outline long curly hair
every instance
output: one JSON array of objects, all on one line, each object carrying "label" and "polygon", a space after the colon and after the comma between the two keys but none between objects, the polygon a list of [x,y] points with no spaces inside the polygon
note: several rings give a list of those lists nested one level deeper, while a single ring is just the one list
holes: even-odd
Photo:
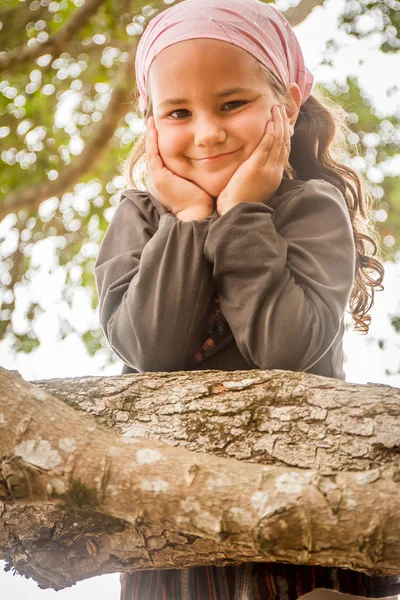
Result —
[{"label": "long curly hair", "polygon": [[[374,303],[375,292],[383,290],[384,267],[381,258],[381,250],[378,231],[371,219],[374,201],[372,189],[366,180],[364,180],[350,167],[338,162],[338,158],[354,153],[347,140],[351,131],[347,124],[347,114],[345,110],[326,95],[320,86],[314,86],[313,92],[300,109],[291,140],[291,149],[287,166],[283,173],[284,177],[306,181],[313,179],[323,179],[332,184],[342,192],[347,205],[352,225],[356,251],[355,279],[349,301],[349,307],[355,330],[364,334],[368,333],[372,317],[368,314]],[[139,189],[146,189],[146,131],[138,136],[132,149],[123,166],[123,174],[128,184]],[[288,106],[288,101],[285,88],[275,75],[264,66],[259,64],[278,100]],[[152,103],[149,85],[147,88],[148,103],[144,119],[152,115]],[[138,113],[138,95],[135,102],[135,109]]]}]

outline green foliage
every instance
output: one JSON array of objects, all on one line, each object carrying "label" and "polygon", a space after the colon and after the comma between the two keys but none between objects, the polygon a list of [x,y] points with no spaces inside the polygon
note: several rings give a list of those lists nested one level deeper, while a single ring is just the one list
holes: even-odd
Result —
[{"label": "green foliage", "polygon": [[347,0],[345,5],[344,10],[339,22],[339,27],[347,33],[354,36],[359,39],[380,32],[380,51],[387,53],[397,52],[400,48],[400,2],[397,0]]},{"label": "green foliage", "polygon": [[400,333],[400,317],[398,316],[394,316],[396,317],[392,317],[391,322],[392,326],[395,328],[396,332]]},{"label": "green foliage", "polygon": [[400,185],[400,178],[398,174],[385,175],[387,162],[399,154],[399,119],[397,115],[379,117],[371,101],[359,86],[357,80],[349,76],[343,85],[334,85],[328,89],[328,96],[332,98],[345,109],[348,114],[348,123],[353,135],[349,142],[354,149],[346,161],[348,165],[361,173],[366,175],[366,179],[372,188],[376,199],[375,208],[375,221],[381,235],[382,245],[385,260],[395,260],[396,254],[400,249],[400,200],[398,192]]}]

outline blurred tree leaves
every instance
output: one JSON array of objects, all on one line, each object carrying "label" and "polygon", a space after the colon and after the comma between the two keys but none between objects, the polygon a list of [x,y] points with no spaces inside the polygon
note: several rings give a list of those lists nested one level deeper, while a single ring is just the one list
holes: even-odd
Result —
[{"label": "blurred tree leaves", "polygon": [[346,0],[345,7],[338,26],[347,33],[360,39],[373,33],[380,33],[380,51],[388,53],[400,50],[400,2],[397,0]]},{"label": "blurred tree leaves", "polygon": [[[173,2],[158,0],[150,4],[143,0],[8,0],[0,6],[0,117],[0,335],[8,339],[11,351],[31,352],[39,343],[37,328],[44,311],[34,287],[37,274],[46,270],[60,288],[59,307],[58,340],[76,330],[92,356],[101,350],[110,362],[114,358],[94,318],[83,327],[74,322],[72,309],[77,295],[84,293],[87,301],[94,309],[97,305],[93,268],[100,242],[109,224],[121,189],[125,186],[119,168],[142,129],[142,124],[133,107],[135,80],[132,62],[134,46],[152,16]],[[386,260],[393,260],[400,247],[400,217],[399,168],[394,163],[399,154],[399,113],[381,117],[354,78],[348,78],[344,84],[331,83],[325,90],[348,111],[351,136],[348,155],[342,160],[366,176],[373,186],[376,199],[375,218],[380,230]],[[399,1],[346,0],[338,28],[359,39],[378,34],[382,53],[399,52]],[[327,46],[324,62],[338,49],[338,42],[331,40]],[[92,160],[85,158],[85,148],[91,147],[96,134]],[[90,4],[92,11],[77,20],[76,15]],[[119,89],[118,114],[112,104]],[[72,180],[64,175],[75,164]],[[393,326],[398,329],[398,317],[392,317]],[[391,94],[399,94],[399,87],[393,86]],[[36,57],[28,61],[29,52],[34,52]],[[72,22],[74,35],[67,34]]]}]

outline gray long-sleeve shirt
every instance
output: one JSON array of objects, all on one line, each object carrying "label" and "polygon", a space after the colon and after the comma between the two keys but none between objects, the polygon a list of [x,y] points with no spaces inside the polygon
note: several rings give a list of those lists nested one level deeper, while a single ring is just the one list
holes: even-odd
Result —
[{"label": "gray long-sleeve shirt", "polygon": [[[124,192],[102,243],[95,267],[95,276],[99,294],[101,326],[113,350],[125,363],[123,373],[149,371],[170,371],[204,369],[236,370],[247,369],[279,369],[308,372],[344,380],[342,341],[344,330],[343,319],[354,280],[356,254],[350,217],[343,195],[335,186],[321,179],[305,181],[285,179],[268,203],[239,203],[220,218],[217,211],[202,221],[181,222],[147,192],[131,189]],[[217,290],[222,311],[234,334],[219,352],[200,363],[188,366],[189,359],[204,340],[204,327],[213,294]]]}]

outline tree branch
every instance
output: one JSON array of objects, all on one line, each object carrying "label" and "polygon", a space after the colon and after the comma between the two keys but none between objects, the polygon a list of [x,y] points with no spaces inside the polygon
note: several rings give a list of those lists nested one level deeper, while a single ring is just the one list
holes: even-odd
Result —
[{"label": "tree branch", "polygon": [[[294,426],[307,421],[305,407],[321,413],[315,419],[324,422],[323,410],[334,413],[338,407],[344,420],[331,421],[331,430],[360,426],[355,436],[369,435],[371,425],[362,408],[375,412],[376,439],[392,447],[396,444],[388,423],[382,425],[382,417],[388,409],[396,431],[399,421],[399,390],[385,386],[354,386],[323,377],[285,371],[145,373],[114,378],[83,378],[75,381],[83,410],[88,398],[99,405],[106,400],[119,409],[115,414],[120,421],[127,420],[121,409],[129,405],[133,414],[151,423],[156,403],[168,428],[172,415],[188,416],[187,426],[176,432],[176,439],[185,440],[198,416],[197,452],[170,446],[148,437],[142,429],[142,438],[123,436],[99,426],[93,417],[76,410],[14,374],[0,368],[0,451],[1,461],[0,494],[7,509],[0,512],[4,527],[0,532],[0,553],[22,573],[33,577],[44,586],[64,587],[82,578],[105,572],[183,567],[205,564],[236,564],[249,561],[295,563],[345,567],[377,575],[398,573],[400,562],[398,540],[400,533],[399,459],[394,447],[377,468],[338,471],[327,467],[309,469],[258,464],[204,454],[207,423],[216,424],[226,433],[247,420],[267,435],[255,412],[249,420],[243,412],[243,403],[273,415],[273,419]],[[320,430],[316,424],[309,438],[318,447]],[[61,522],[72,524],[67,532],[57,524]],[[204,407],[214,414],[205,419]],[[342,448],[342,454],[353,453],[350,448]],[[255,432],[245,436],[249,443]],[[89,571],[82,567],[92,561]],[[293,412],[298,405],[302,415]],[[198,403],[204,411],[198,415]],[[220,417],[229,414],[229,421]]]},{"label": "tree branch", "polygon": [[[1,34],[2,48],[7,48],[10,44],[14,47],[19,44],[19,36],[25,41],[26,27],[27,24],[32,21],[32,12],[26,10],[26,7],[20,5],[4,8],[4,2],[0,9],[0,20],[2,24]],[[46,11],[48,7],[41,4],[35,11],[35,16],[38,20]]]},{"label": "tree branch", "polygon": [[122,52],[129,52],[132,45],[130,41],[119,40],[114,38],[105,44],[101,45],[92,42],[84,46],[81,42],[73,41],[69,44],[68,49],[70,56],[75,57],[79,56],[81,54],[86,54],[92,57],[93,56],[102,53],[105,47],[110,47],[119,49]]},{"label": "tree branch", "polygon": [[17,48],[5,55],[0,57],[0,72],[7,70],[9,72],[13,70],[17,67],[33,60],[44,54],[51,54],[53,58],[59,55],[64,51],[66,46],[86,24],[97,11],[101,5],[106,0],[86,0],[84,4],[74,12],[68,22],[66,22],[54,36],[49,37],[47,41],[32,47],[26,46],[22,48]]},{"label": "tree branch", "polygon": [[[193,451],[203,451],[224,458],[234,458],[250,462],[308,469],[359,470],[374,468],[398,460],[396,449],[400,442],[400,389],[383,386],[350,384],[306,374],[281,371],[239,371],[223,376],[220,372],[203,373],[198,377],[192,373],[184,378],[179,374],[179,386],[172,375],[154,379],[149,375],[130,379],[124,376],[59,379],[52,379],[32,382],[37,386],[78,410],[87,412],[94,416],[100,425],[128,437],[148,437]],[[82,399],[82,384],[85,390],[85,400]]]},{"label": "tree branch", "polygon": [[296,26],[305,20],[315,7],[320,6],[324,4],[326,0],[302,0],[298,5],[289,9],[283,13],[285,17],[291,26],[294,27]]},{"label": "tree branch", "polygon": [[133,89],[132,82],[135,78],[134,65],[137,45],[137,41],[133,41],[127,61],[122,65],[113,90],[110,103],[101,120],[89,137],[81,154],[67,166],[63,168],[57,179],[42,183],[32,188],[23,188],[6,196],[0,206],[0,220],[10,213],[26,208],[31,211],[39,206],[42,201],[53,196],[60,195],[73,186],[88,170],[94,166],[106,149],[120,119],[128,112]]}]

